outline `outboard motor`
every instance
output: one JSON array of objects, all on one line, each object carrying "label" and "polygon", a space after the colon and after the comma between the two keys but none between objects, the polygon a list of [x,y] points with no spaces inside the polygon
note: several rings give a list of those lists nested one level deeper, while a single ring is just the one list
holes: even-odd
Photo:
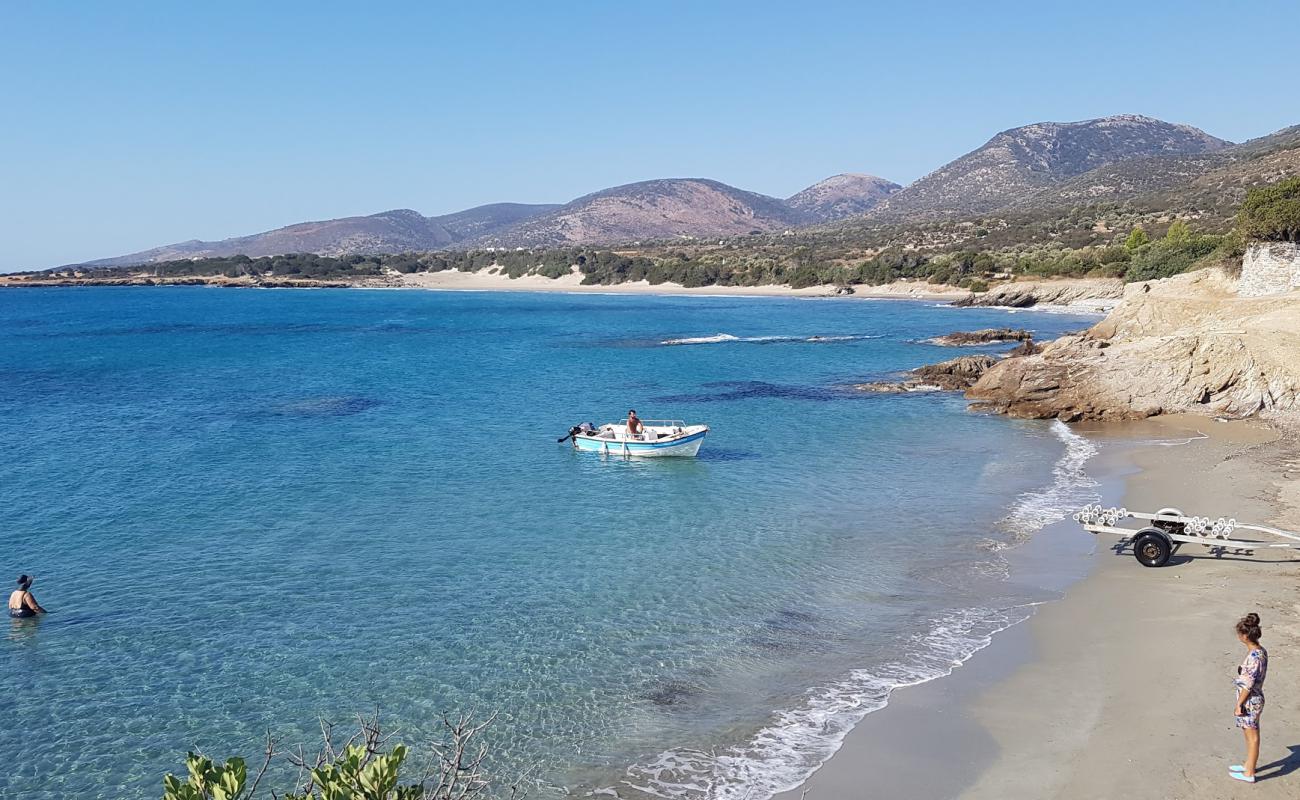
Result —
[{"label": "outboard motor", "polygon": [[[585,422],[578,425],[571,427],[566,435],[557,440],[557,443],[563,443],[573,439],[578,433],[591,434],[596,431],[596,426],[591,422]],[[574,444],[576,448],[576,440]]]}]

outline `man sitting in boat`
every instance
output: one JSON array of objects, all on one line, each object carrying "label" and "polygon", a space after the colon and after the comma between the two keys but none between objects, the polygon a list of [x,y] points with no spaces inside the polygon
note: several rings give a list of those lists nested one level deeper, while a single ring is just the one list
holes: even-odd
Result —
[{"label": "man sitting in boat", "polygon": [[637,416],[634,409],[630,409],[628,413],[627,426],[627,431],[630,438],[636,437],[640,438],[644,431],[644,426]]}]

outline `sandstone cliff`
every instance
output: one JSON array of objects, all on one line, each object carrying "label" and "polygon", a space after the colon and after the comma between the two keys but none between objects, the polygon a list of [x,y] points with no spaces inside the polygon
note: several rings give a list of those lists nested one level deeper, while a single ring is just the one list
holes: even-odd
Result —
[{"label": "sandstone cliff", "polygon": [[1042,304],[1077,307],[1082,310],[1110,310],[1123,297],[1124,285],[1123,280],[1105,278],[1101,279],[1062,279],[1038,281],[1013,282],[999,285],[986,292],[972,294],[952,303],[958,306],[990,306],[1024,308]]},{"label": "sandstone cliff", "polygon": [[1007,359],[991,367],[966,393],[974,406],[1021,417],[1040,418],[1058,417],[1065,420],[1141,418],[1157,414],[1190,411],[1241,416],[1267,411],[1300,411],[1300,290],[1268,297],[1239,297],[1235,281],[1216,270],[1204,270],[1158,281],[1128,285],[1120,304],[1107,318],[1083,334],[1067,336],[1045,345],[1039,354]]}]

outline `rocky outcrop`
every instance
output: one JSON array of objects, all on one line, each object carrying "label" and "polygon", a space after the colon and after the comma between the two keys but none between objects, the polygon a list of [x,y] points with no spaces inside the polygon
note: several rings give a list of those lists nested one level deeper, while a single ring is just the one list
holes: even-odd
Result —
[{"label": "rocky outcrop", "polygon": [[1256,242],[1249,245],[1243,260],[1242,272],[1238,284],[1238,294],[1245,297],[1254,297],[1285,293],[1300,286],[1300,243],[1286,242]]},{"label": "rocky outcrop", "polygon": [[974,331],[960,331],[929,339],[927,343],[943,346],[970,346],[1009,342],[1023,342],[1031,340],[1033,336],[1032,332],[1023,329],[999,328],[991,328]]},{"label": "rocky outcrop", "polygon": [[875,382],[855,385],[857,390],[881,393],[896,393],[920,391],[959,391],[969,388],[991,367],[998,362],[997,358],[986,355],[960,357],[935,364],[922,366],[909,372],[907,377],[899,381]]},{"label": "rocky outcrop", "polygon": [[1025,356],[1038,354],[1042,351],[1043,347],[1031,339],[1027,339],[1005,354],[1007,356]]},{"label": "rocky outcrop", "polygon": [[1013,282],[999,285],[986,292],[971,294],[952,303],[958,306],[989,306],[1022,308],[1045,304],[1067,306],[1084,310],[1111,310],[1123,296],[1125,283],[1118,279],[1079,279],[1024,282]]},{"label": "rocky outcrop", "polygon": [[1141,418],[1159,414],[1195,411],[1244,417],[1264,411],[1300,411],[1300,291],[1272,298],[1238,298],[1231,280],[1218,271],[1207,270],[1129,287],[1123,302],[1110,316],[1083,334],[1067,336],[1043,346],[1039,354],[1005,359],[986,371],[966,393],[974,407],[1029,418],[1059,418],[1064,420]]}]

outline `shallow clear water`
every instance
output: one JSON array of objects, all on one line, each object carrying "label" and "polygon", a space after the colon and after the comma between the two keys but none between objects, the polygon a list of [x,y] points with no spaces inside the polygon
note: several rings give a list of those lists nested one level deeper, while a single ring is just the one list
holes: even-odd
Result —
[{"label": "shallow clear water", "polygon": [[[1006,581],[998,550],[1078,500],[1068,488],[1088,448],[1061,427],[969,414],[958,395],[865,396],[843,387],[958,353],[917,342],[952,330],[1011,324],[1055,335],[1091,322],[1066,315],[949,309],[916,302],[351,291],[249,291],[173,288],[0,291],[0,569],[35,573],[46,619],[11,622],[0,655],[9,690],[0,694],[0,748],[12,766],[0,776],[0,797],[158,797],[162,773],[179,768],[185,749],[255,755],[266,730],[309,743],[319,715],[340,720],[379,707],[412,741],[435,729],[440,711],[495,711],[493,766],[504,775],[536,766],[536,798],[572,795],[761,797],[799,781],[892,686],[941,675],[1022,614],[1035,593]],[[554,441],[578,421],[615,421],[628,409],[712,426],[698,459],[629,461],[574,452]]]}]

